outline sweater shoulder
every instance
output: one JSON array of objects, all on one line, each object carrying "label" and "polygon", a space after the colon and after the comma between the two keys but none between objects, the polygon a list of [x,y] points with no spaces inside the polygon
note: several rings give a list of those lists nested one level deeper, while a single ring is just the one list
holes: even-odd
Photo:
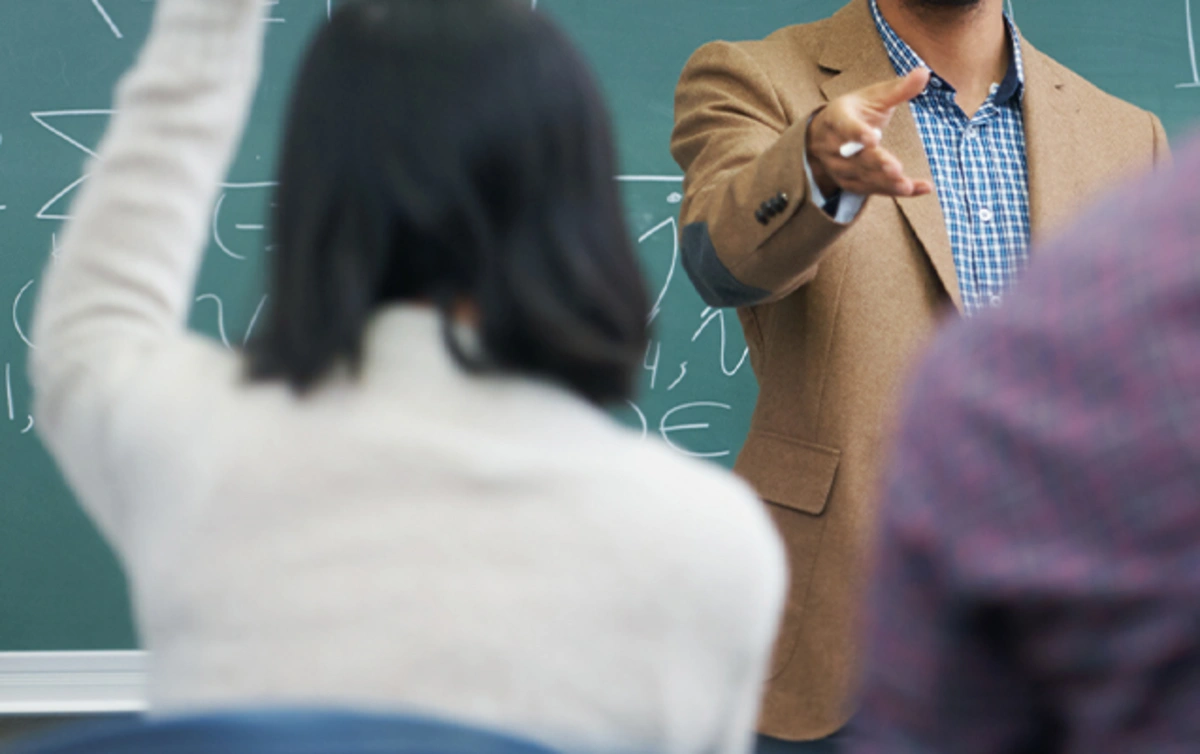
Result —
[{"label": "sweater shoulder", "polygon": [[654,501],[664,515],[670,517],[672,529],[684,533],[708,552],[721,551],[725,555],[716,559],[723,569],[729,566],[724,556],[736,558],[752,569],[771,575],[784,572],[782,544],[765,507],[749,485],[731,472],[710,461],[689,457],[661,440],[652,438],[642,441],[630,450],[626,467],[632,483],[648,501]]}]

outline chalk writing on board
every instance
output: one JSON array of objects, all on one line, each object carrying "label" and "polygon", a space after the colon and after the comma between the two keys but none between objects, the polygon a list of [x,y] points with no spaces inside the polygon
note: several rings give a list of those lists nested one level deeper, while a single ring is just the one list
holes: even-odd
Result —
[{"label": "chalk writing on board", "polygon": [[648,436],[648,423],[646,415],[637,404],[631,401],[626,401],[628,407],[633,411],[640,422],[642,439],[645,440]]},{"label": "chalk writing on board", "polygon": [[[53,111],[34,112],[30,115],[40,126],[71,146],[81,151],[90,157],[95,158],[96,152],[69,133],[72,125],[82,119],[101,117],[107,119],[115,112],[110,109],[78,109]],[[65,210],[55,210],[56,206],[64,202],[65,198],[86,181],[90,177],[86,173],[70,183],[46,202],[36,214],[37,219],[58,221],[71,219]]]},{"label": "chalk writing on board", "polygon": [[226,348],[231,347],[227,334],[225,325],[224,308],[224,304],[220,297],[215,294],[209,293],[197,296],[195,300],[197,304],[209,301],[214,302],[216,310],[217,331],[220,339]]},{"label": "chalk writing on board", "polygon": [[729,449],[705,451],[699,451],[691,450],[678,444],[672,437],[676,434],[706,430],[710,429],[711,424],[702,420],[689,423],[677,424],[671,422],[676,415],[686,412],[690,415],[694,414],[701,410],[708,410],[729,411],[733,409],[729,404],[710,401],[697,401],[679,405],[664,413],[659,423],[659,433],[664,442],[678,452],[692,457],[714,459],[726,457],[732,453]]},{"label": "chalk writing on board", "polygon": [[1191,81],[1178,84],[1176,88],[1195,88],[1200,87],[1200,68],[1198,68],[1194,29],[1193,21],[1190,4],[1190,0],[1185,0],[1185,12],[1186,28],[1190,61],[1190,65],[1192,77]]},{"label": "chalk writing on board", "polygon": [[[661,359],[661,353],[662,345],[661,341],[656,343],[652,340],[648,343],[646,354],[643,363],[643,368],[650,373],[649,389],[652,391],[656,388],[658,369]],[[654,350],[654,358],[652,365],[650,361],[650,354],[652,347]]]},{"label": "chalk writing on board", "polygon": [[251,248],[243,248],[243,244],[252,244],[255,249],[267,250],[269,247],[260,242],[262,232],[266,230],[266,225],[255,216],[241,217],[242,222],[238,222],[236,217],[232,222],[225,222],[223,217],[231,211],[226,201],[233,197],[245,215],[246,208],[260,206],[252,203],[257,199],[263,200],[262,193],[272,190],[277,183],[266,181],[262,182],[244,182],[238,183],[228,182],[221,184],[223,189],[214,206],[211,223],[211,231],[214,243],[221,252],[235,260],[246,261]]},{"label": "chalk writing on board", "polygon": [[[663,413],[656,425],[656,433],[660,439],[677,452],[690,457],[713,459],[725,458],[731,455],[731,450],[726,447],[703,450],[693,450],[680,444],[674,436],[711,430],[711,423],[705,419],[733,410],[729,404],[715,401],[693,401],[674,406]],[[627,407],[633,414],[636,419],[635,431],[639,430],[643,441],[649,437],[651,424],[645,411],[635,402],[627,400]]]},{"label": "chalk writing on board", "polygon": [[638,243],[642,244],[660,232],[669,231],[673,242],[672,258],[665,281],[659,292],[649,315],[648,322],[652,324],[661,312],[662,304],[672,282],[678,262],[679,252],[679,244],[677,228],[677,223],[674,217],[670,217],[641,235],[638,239]]},{"label": "chalk writing on board", "polygon": [[[219,338],[226,348],[232,349],[232,343],[228,334],[226,322],[226,310],[224,301],[219,295],[212,293],[206,293],[196,296],[195,301],[197,305],[207,302],[211,302],[215,313],[216,330]],[[260,299],[251,317],[241,341],[242,345],[248,343],[262,314],[268,297],[264,294]]]},{"label": "chalk writing on board", "polygon": [[14,299],[12,307],[12,320],[14,328],[21,339],[29,348],[36,349],[36,347],[27,335],[20,322],[19,313],[22,301],[26,293],[33,285],[37,281],[30,280],[22,286]]},{"label": "chalk writing on board", "polygon": [[677,378],[668,386],[667,390],[672,391],[681,383],[686,376],[688,363],[686,360],[680,363],[680,372]]},{"label": "chalk writing on board", "polygon": [[9,421],[13,421],[15,417],[14,412],[14,408],[11,373],[11,363],[6,363],[5,368],[5,378],[7,405],[7,413]]},{"label": "chalk writing on board", "polygon": [[267,301],[267,296],[263,295],[252,316],[243,338],[243,345],[249,342]]},{"label": "chalk writing on board", "polygon": [[[11,363],[5,363],[5,390],[7,410],[7,418],[10,423],[17,421],[13,391],[12,368]],[[27,434],[34,428],[34,420],[32,415],[26,414],[22,420],[25,424],[24,428],[21,430],[21,434]]]},{"label": "chalk writing on board", "polygon": [[[645,437],[652,435],[679,452],[702,458],[722,458],[731,454],[730,446],[739,440],[724,429],[732,410],[720,386],[705,382],[713,376],[731,379],[745,367],[748,357],[736,332],[728,333],[727,313],[701,308],[683,274],[677,209],[682,200],[682,176],[634,172],[613,177],[631,190],[631,223],[639,228],[638,246],[653,268],[652,305],[647,324],[664,327],[664,334],[650,338],[643,361],[642,393],[623,418]],[[209,232],[210,254],[252,266],[271,250],[264,216],[276,184],[254,175],[221,183],[212,211]],[[47,148],[90,160],[97,157],[96,139],[116,110],[88,108],[47,108],[29,113],[40,131],[52,137]],[[257,297],[248,322],[232,312],[247,311],[236,306],[218,280],[214,287],[205,287],[193,293],[193,322],[231,350],[248,342],[258,328],[266,307],[266,296]],[[72,199],[89,178],[88,174],[63,175],[61,188],[36,197],[37,219],[57,222],[70,220]],[[35,348],[28,331],[37,279],[13,287],[12,323],[23,345]],[[6,370],[5,406],[14,430],[31,421],[21,409],[23,385],[19,368]],[[124,38],[114,0],[75,0],[118,39]],[[279,0],[263,0],[264,23],[291,25],[292,4]],[[327,17],[332,15],[334,0],[315,0],[318,9],[322,3]],[[49,233],[53,257],[59,254],[57,233]],[[539,0],[528,0],[531,11],[539,11]]]},{"label": "chalk writing on board", "polygon": [[117,39],[123,38],[123,34],[106,9],[101,0],[91,0],[92,4],[103,20]]},{"label": "chalk writing on board", "polygon": [[725,376],[731,377],[737,374],[747,361],[749,354],[748,348],[744,348],[740,359],[731,368],[727,363],[727,341],[726,310],[720,309],[714,309],[710,307],[704,309],[701,315],[703,321],[692,337],[692,343],[696,342],[709,326],[715,321],[719,322],[720,340],[720,367]]}]

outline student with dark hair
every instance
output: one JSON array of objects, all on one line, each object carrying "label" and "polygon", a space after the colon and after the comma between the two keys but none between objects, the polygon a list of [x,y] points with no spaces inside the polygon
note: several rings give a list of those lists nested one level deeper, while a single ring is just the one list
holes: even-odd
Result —
[{"label": "student with dark hair", "polygon": [[318,703],[423,712],[514,730],[552,744],[609,751],[736,752],[748,748],[786,577],[779,541],[749,489],[723,472],[685,459],[618,428],[601,408],[627,396],[644,347],[647,299],[621,213],[607,113],[589,73],[565,38],[545,19],[505,0],[363,0],[345,3],[314,41],[299,75],[282,152],[266,325],[242,354],[184,331],[217,183],[233,157],[257,82],[263,35],[259,0],[160,0],[150,41],[118,91],[117,111],[67,230],[62,258],[49,267],[38,309],[33,366],[38,425],[74,490],[126,564],[143,642],[151,652],[151,706],[157,710]]}]

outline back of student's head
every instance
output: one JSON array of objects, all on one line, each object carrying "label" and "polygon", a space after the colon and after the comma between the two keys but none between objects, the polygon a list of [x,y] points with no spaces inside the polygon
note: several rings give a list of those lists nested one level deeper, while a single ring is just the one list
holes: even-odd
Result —
[{"label": "back of student's head", "polygon": [[481,354],[459,346],[452,327],[446,325],[447,345],[466,369],[503,371],[553,379],[597,403],[626,398],[645,343],[648,300],[622,214],[608,114],[590,71],[564,36],[545,17],[509,0],[353,0],[344,4],[316,37],[299,72],[283,144],[273,224],[274,246],[265,324],[247,350],[250,376],[260,380],[284,380],[299,392],[311,389],[337,366],[359,367],[368,323],[382,308],[395,303],[425,303],[439,308],[446,319],[464,303],[476,312]]}]

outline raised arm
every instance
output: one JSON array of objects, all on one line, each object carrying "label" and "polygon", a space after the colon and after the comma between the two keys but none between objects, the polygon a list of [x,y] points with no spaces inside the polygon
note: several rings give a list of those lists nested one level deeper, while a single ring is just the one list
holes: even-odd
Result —
[{"label": "raised arm", "polygon": [[63,237],[61,258],[46,267],[33,328],[35,348],[29,356],[39,430],[78,489],[104,487],[95,476],[106,474],[98,458],[105,447],[115,406],[128,398],[131,378],[166,345],[183,337],[196,273],[206,244],[208,220],[217,191],[237,148],[258,78],[263,30],[261,0],[159,0],[150,36],[136,64],[117,87],[114,116],[95,159],[87,167],[90,176],[74,207]]}]

